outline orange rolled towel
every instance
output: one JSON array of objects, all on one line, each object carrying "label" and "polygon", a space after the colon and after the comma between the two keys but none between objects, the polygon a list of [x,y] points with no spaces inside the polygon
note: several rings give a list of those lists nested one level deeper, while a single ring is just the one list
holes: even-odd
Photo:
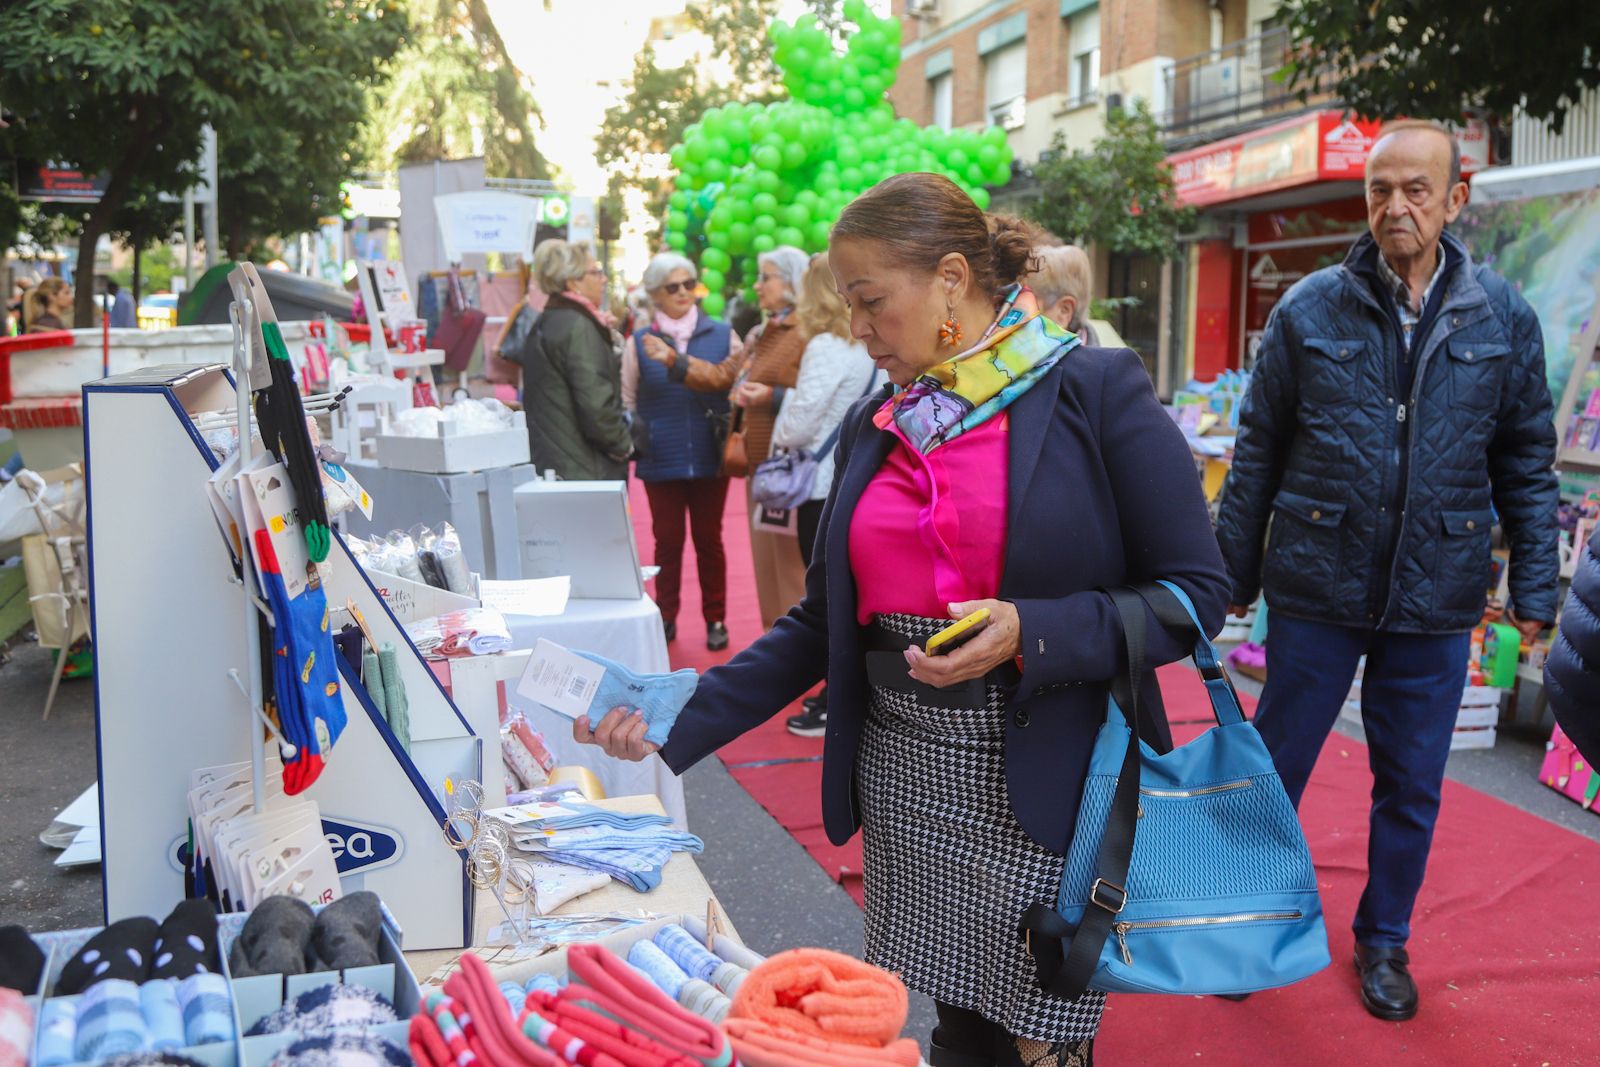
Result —
[{"label": "orange rolled towel", "polygon": [[742,1067],[917,1067],[921,1062],[920,1050],[916,1042],[908,1038],[898,1039],[882,1047],[871,1047],[797,1035],[781,1034],[765,1023],[749,1019],[729,1019],[724,1025]]},{"label": "orange rolled towel", "polygon": [[900,1038],[908,1016],[907,990],[898,978],[878,968],[848,956],[823,949],[798,949],[779,953],[752,970],[735,997],[728,1018],[761,1021],[779,1036],[816,1038],[823,1042],[881,1048]]}]

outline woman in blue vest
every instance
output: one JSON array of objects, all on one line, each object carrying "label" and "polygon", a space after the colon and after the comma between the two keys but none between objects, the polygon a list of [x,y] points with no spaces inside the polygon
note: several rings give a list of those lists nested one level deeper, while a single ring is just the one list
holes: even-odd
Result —
[{"label": "woman in blue vest", "polygon": [[654,317],[630,336],[621,364],[623,404],[645,427],[648,445],[642,446],[635,470],[645,487],[651,510],[656,562],[661,569],[655,587],[668,641],[676,639],[685,539],[685,516],[694,540],[709,650],[720,651],[730,643],[726,624],[726,558],[722,542],[722,520],[729,480],[720,473],[722,456],[717,424],[731,412],[725,395],[696,392],[671,376],[663,358],[673,351],[715,364],[740,353],[742,346],[727,324],[700,312],[695,303],[696,270],[686,257],[664,252],[652,258],[642,281],[655,309]]}]

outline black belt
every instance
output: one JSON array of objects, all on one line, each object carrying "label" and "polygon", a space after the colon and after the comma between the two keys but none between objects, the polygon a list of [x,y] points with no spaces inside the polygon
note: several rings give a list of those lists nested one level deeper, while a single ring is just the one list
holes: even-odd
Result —
[{"label": "black belt", "polygon": [[869,683],[909,695],[922,705],[960,710],[982,710],[988,706],[988,686],[1015,686],[1020,680],[1020,673],[1014,664],[1008,663],[993,669],[981,677],[946,687],[935,687],[911,677],[903,652],[910,647],[923,648],[922,643],[874,623],[867,626],[865,664]]}]

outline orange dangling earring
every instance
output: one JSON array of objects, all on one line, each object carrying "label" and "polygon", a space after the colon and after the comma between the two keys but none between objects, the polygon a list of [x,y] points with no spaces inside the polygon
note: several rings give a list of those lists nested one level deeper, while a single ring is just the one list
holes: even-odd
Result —
[{"label": "orange dangling earring", "polygon": [[955,347],[962,341],[962,335],[960,323],[954,312],[953,303],[947,306],[948,317],[941,325],[939,329],[940,342],[947,347]]}]

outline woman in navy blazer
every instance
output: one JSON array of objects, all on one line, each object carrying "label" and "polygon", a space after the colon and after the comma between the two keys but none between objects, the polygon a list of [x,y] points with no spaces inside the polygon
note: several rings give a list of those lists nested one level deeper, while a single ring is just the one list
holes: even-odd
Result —
[{"label": "woman in navy blazer", "polygon": [[[1004,794],[1020,840],[1047,858],[1064,856],[1071,838],[1094,737],[1104,718],[1108,685],[1124,658],[1120,622],[1104,588],[1159,579],[1174,581],[1190,595],[1208,635],[1220,630],[1230,589],[1187,444],[1159,404],[1141,360],[1132,351],[1076,347],[1067,351],[1009,405],[1007,528],[1002,576],[994,598],[950,606],[956,618],[980,605],[992,609],[995,621],[980,636],[945,656],[929,657],[915,647],[905,658],[911,678],[953,691],[973,681],[1005,682],[989,709],[1003,725],[1003,776],[987,787]],[[858,502],[902,439],[873,420],[894,390],[887,388],[854,404],[841,431],[835,483],[827,500],[803,601],[731,662],[706,673],[659,754],[678,773],[775,715],[826,677],[831,698],[824,745],[822,808],[829,840],[841,845],[863,826],[862,795],[875,785],[859,772],[864,733],[877,705],[866,665],[877,637],[858,621],[858,579],[851,568],[851,529]],[[1026,272],[1028,247],[1017,250],[1018,224],[988,219],[952,183],[932,175],[904,175],[886,181],[848,207],[835,229],[829,258],[852,310],[852,330],[901,389],[946,355],[933,339],[942,320],[996,324],[996,291]],[[1053,1039],[1049,1033],[985,1034],[995,1015],[933,984],[941,1021],[934,1040],[934,1064],[1032,1063],[1021,1038]],[[648,754],[643,721],[618,708],[594,727],[580,719],[574,736],[632,760]],[[1148,659],[1157,664],[1179,660],[1190,651],[1150,618]],[[906,241],[934,242],[931,267],[907,261]],[[1018,998],[1039,994],[1018,945]],[[1159,736],[1147,739],[1164,751],[1171,746],[1158,699],[1153,702]],[[1017,913],[991,917],[1014,939]],[[932,877],[923,866],[909,866],[897,879]],[[873,900],[868,894],[870,957]],[[1140,688],[1156,696],[1154,680]]]}]

